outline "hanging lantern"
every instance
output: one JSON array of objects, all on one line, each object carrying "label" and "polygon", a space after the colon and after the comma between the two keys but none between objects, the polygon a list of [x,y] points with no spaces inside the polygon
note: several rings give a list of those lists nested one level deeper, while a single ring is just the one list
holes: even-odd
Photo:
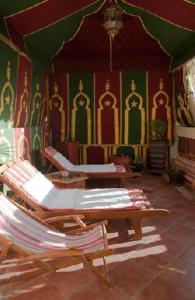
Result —
[{"label": "hanging lantern", "polygon": [[104,21],[103,25],[110,37],[111,36],[113,40],[114,38],[118,33],[123,26],[122,15],[123,14],[122,10],[119,6],[119,5],[113,2],[107,7],[107,8],[104,13]]},{"label": "hanging lantern", "polygon": [[104,21],[103,25],[107,32],[109,36],[110,44],[110,69],[112,72],[112,42],[117,34],[118,34],[120,30],[123,26],[123,22],[122,18],[123,12],[119,5],[117,3],[113,2],[106,8],[106,9],[104,12]]}]

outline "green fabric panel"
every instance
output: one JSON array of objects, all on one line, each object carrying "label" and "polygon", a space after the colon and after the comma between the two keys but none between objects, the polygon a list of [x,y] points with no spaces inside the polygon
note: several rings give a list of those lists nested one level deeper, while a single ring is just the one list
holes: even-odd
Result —
[{"label": "green fabric panel", "polygon": [[117,1],[124,11],[135,16],[140,16],[143,22],[146,29],[153,37],[157,39],[168,54],[175,57],[181,53],[187,52],[189,47],[185,46],[190,43],[190,41],[195,39],[195,32],[190,31],[186,29],[179,27],[151,14],[151,13],[145,11],[141,9],[133,7],[129,4],[123,2],[123,0]]},{"label": "green fabric panel", "polygon": [[18,53],[16,52],[7,45],[2,42],[0,42],[0,75],[1,73],[0,80],[0,128],[11,127],[13,127],[14,114],[15,100],[16,96],[17,78]]},{"label": "green fabric panel", "polygon": [[[69,109],[70,121],[71,137],[78,141],[82,144],[90,144],[94,142],[94,91],[93,74],[89,74],[69,74]],[[82,81],[83,85],[83,89],[82,91],[85,95],[78,93],[80,92],[79,87],[79,82]],[[87,100],[86,96],[89,98],[88,113],[86,108]],[[75,126],[75,137],[73,137],[73,132],[72,127]],[[88,136],[88,131],[90,127],[90,136]],[[75,124],[74,121],[74,114],[75,116]],[[74,103],[74,97],[75,99],[75,106]],[[74,109],[76,104],[76,110]]]},{"label": "green fabric panel", "polygon": [[14,140],[13,129],[11,128],[4,128],[6,129],[1,129],[1,134],[0,151],[0,164],[2,164],[9,160],[11,160],[15,158]]},{"label": "green fabric panel", "polygon": [[42,131],[41,127],[32,127],[30,132],[30,136],[32,148],[32,153],[31,158],[32,156],[32,163],[36,166],[34,167],[40,168],[41,164],[41,160],[40,149],[42,146]]},{"label": "green fabric panel", "polygon": [[[104,0],[99,0],[94,4],[82,9],[74,14],[70,16],[66,17],[58,22],[46,28],[39,31],[33,33],[25,37],[25,41],[30,55],[31,57],[31,46],[32,44],[34,49],[40,49],[40,53],[44,54],[44,56],[48,59],[55,55],[61,46],[63,41],[69,41],[77,31],[82,21],[84,16],[91,14],[99,9]],[[51,37],[56,37],[52,40],[51,42]]]},{"label": "green fabric panel", "polygon": [[16,13],[26,9],[37,4],[42,2],[46,0],[19,0],[13,1],[5,0],[1,0],[0,3],[0,8],[4,16],[8,16]]},{"label": "green fabric panel", "polygon": [[41,139],[42,141],[42,131],[41,127],[31,127],[31,133],[30,131],[31,140],[32,150],[39,150],[41,148],[42,144]]},{"label": "green fabric panel", "polygon": [[180,53],[174,57],[174,58],[172,62],[172,69],[174,69],[179,66],[181,65],[188,60],[194,57],[195,55],[195,39],[191,40],[188,44],[187,43],[184,49],[181,49]]},{"label": "green fabric panel", "polygon": [[[125,144],[142,144],[146,142],[146,122],[145,116],[143,121],[143,116],[139,107],[141,101],[139,97],[140,95],[143,99],[142,106],[146,117],[146,72],[138,71],[127,71],[122,73],[122,122],[123,120],[122,127],[122,139]],[[126,99],[129,97],[132,92],[132,81],[134,81],[136,85],[135,93],[139,94],[139,96],[134,94],[130,97],[128,101]],[[127,110],[126,101],[128,102],[130,109],[127,117]],[[143,122],[145,123],[144,129],[142,126]],[[142,136],[144,136],[144,141],[142,141]]]},{"label": "green fabric panel", "polygon": [[32,77],[31,88],[30,110],[29,117],[29,126],[31,127],[39,125],[40,121],[41,107],[41,103],[43,99],[43,95],[44,87],[43,88],[44,82],[44,74],[42,73],[38,73],[36,69],[36,68],[33,67]]},{"label": "green fabric panel", "polygon": [[9,38],[9,36],[5,22],[4,18],[0,15],[0,34],[2,34],[6,37]]}]

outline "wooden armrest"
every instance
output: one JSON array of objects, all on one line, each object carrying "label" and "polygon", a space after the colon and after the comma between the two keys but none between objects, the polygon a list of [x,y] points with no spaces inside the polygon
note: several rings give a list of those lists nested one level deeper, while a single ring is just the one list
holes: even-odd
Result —
[{"label": "wooden armrest", "polygon": [[99,225],[106,225],[109,223],[107,222],[109,221],[105,220],[103,221],[102,221],[88,225],[84,225],[86,226],[84,228],[80,228],[68,231],[67,234],[72,235],[79,233],[81,233],[85,231],[87,231],[94,228],[95,227]]},{"label": "wooden armrest", "polygon": [[74,220],[77,222],[77,220],[85,219],[84,218],[84,216],[82,215],[66,215],[64,216],[57,216],[51,217],[44,219],[45,222],[50,223],[64,221],[73,219]]}]

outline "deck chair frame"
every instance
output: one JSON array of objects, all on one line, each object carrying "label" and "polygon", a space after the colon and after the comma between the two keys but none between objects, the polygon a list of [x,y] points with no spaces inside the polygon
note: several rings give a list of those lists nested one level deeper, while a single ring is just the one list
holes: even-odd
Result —
[{"label": "deck chair frame", "polygon": [[[114,179],[118,180],[119,186],[120,187],[122,188],[127,186],[127,181],[130,177],[131,178],[141,177],[141,174],[136,172],[128,171],[124,172],[96,172],[98,173],[92,172],[82,172],[87,176],[89,180],[92,179]],[[51,167],[54,166],[60,171],[67,171],[57,160],[53,159],[52,155],[48,154],[43,148],[40,150],[41,155],[48,160],[51,164],[48,170],[51,170]]]},{"label": "deck chair frame", "polygon": [[0,167],[0,180],[5,184],[12,190],[13,190],[15,194],[15,198],[19,197],[28,205],[35,210],[35,214],[41,218],[46,219],[50,217],[69,215],[79,214],[83,215],[87,219],[97,220],[122,219],[127,219],[131,218],[133,227],[135,234],[133,238],[137,240],[142,238],[142,222],[143,218],[149,217],[158,216],[168,215],[168,210],[164,209],[155,209],[150,206],[150,208],[144,209],[130,209],[126,208],[122,209],[102,209],[98,211],[86,210],[48,210],[40,206],[41,205],[23,189],[19,187],[12,182],[7,179],[3,174],[6,169],[11,167],[15,164],[19,163],[19,162],[24,159],[20,158],[14,161],[10,161]]},{"label": "deck chair frame", "polygon": [[[78,234],[86,232],[96,226],[101,225],[103,234],[104,242],[104,250],[97,251],[94,253],[85,254],[80,250],[76,249],[72,249],[58,250],[42,253],[35,254],[28,251],[24,249],[0,233],[0,241],[1,245],[0,254],[1,267],[2,265],[6,268],[10,267],[9,266],[9,259],[4,262],[3,260],[8,257],[8,253],[10,249],[14,250],[14,251],[21,256],[15,262],[17,266],[27,263],[32,263],[37,267],[30,272],[15,275],[10,278],[0,279],[0,285],[20,280],[24,280],[50,272],[77,264],[82,263],[89,268],[92,273],[101,281],[107,286],[110,287],[111,285],[109,279],[107,267],[105,257],[114,253],[114,249],[109,249],[105,226],[107,225],[107,221],[103,221],[101,222],[92,224],[75,230],[71,233],[68,234]],[[38,222],[51,229],[56,230],[52,227],[45,224],[45,222],[23,207],[9,199],[9,200],[26,214]],[[93,260],[99,258],[103,258],[104,273],[100,272],[93,264]],[[71,260],[65,261],[60,260],[58,263],[57,259],[71,257]],[[52,260],[55,260],[55,265],[51,264]]]}]

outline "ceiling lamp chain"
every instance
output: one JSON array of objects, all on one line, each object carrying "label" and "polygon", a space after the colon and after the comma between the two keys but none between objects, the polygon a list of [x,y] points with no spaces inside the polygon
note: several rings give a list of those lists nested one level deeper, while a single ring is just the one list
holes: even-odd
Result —
[{"label": "ceiling lamp chain", "polygon": [[109,5],[104,12],[104,21],[103,25],[107,32],[109,36],[110,48],[110,69],[112,72],[112,43],[115,37],[123,26],[123,22],[122,18],[123,12],[119,5],[114,0],[114,2],[111,0]]}]

